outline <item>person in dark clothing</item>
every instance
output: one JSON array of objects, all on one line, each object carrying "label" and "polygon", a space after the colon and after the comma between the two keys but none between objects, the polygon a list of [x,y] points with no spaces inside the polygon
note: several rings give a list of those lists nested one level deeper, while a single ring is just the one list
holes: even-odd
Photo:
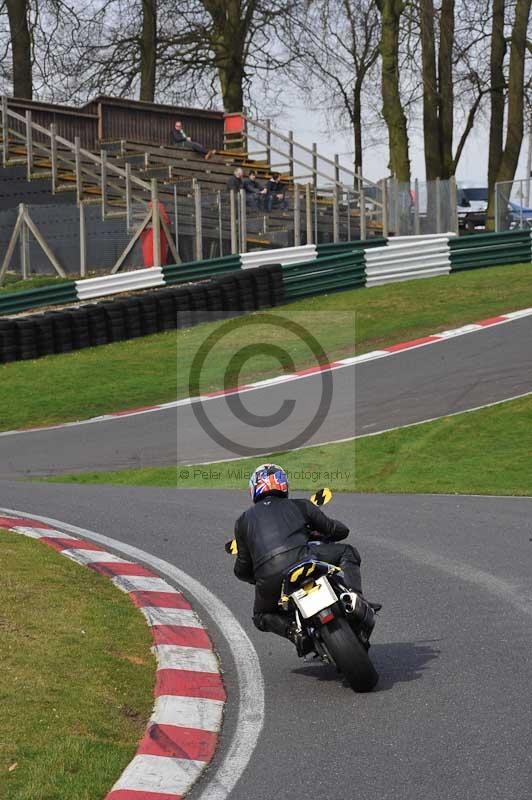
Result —
[{"label": "person in dark clothing", "polygon": [[228,190],[238,192],[244,187],[243,172],[242,168],[238,167],[234,171],[227,181],[226,185]]},{"label": "person in dark clothing", "polygon": [[266,191],[267,191],[265,204],[268,212],[271,212],[273,208],[278,208],[284,211],[288,210],[288,204],[286,198],[286,190],[280,179],[280,173],[274,172],[269,180],[267,184]]},{"label": "person in dark clothing", "polygon": [[[360,555],[354,546],[336,543],[348,537],[349,528],[341,522],[329,518],[308,500],[302,499],[288,500],[288,478],[280,466],[265,463],[257,468],[250,479],[249,489],[254,505],[242,514],[235,523],[235,536],[238,552],[233,571],[238,579],[255,585],[254,624],[260,631],[268,631],[290,639],[300,648],[296,629],[290,617],[278,610],[283,573],[292,565],[311,556],[338,566],[343,570],[346,585],[353,591],[362,596]],[[318,542],[315,531],[328,541]]]},{"label": "person in dark clothing", "polygon": [[256,177],[256,173],[252,170],[243,181],[243,187],[246,193],[246,202],[250,209],[256,211],[260,210],[263,206],[263,197],[267,194],[267,189],[260,186]]},{"label": "person in dark clothing", "polygon": [[203,156],[206,161],[211,158],[215,151],[213,150],[209,150],[201,144],[193,141],[188,137],[183,129],[181,121],[176,121],[172,135],[172,141],[174,145],[181,147],[186,145]]}]

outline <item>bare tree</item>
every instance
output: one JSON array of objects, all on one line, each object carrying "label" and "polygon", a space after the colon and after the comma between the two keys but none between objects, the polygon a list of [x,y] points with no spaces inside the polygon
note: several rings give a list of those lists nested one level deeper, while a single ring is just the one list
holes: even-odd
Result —
[{"label": "bare tree", "polygon": [[32,67],[32,41],[29,18],[30,11],[29,0],[5,0],[7,8],[9,22],[12,63],[13,94],[18,97],[27,98],[32,98],[33,92]]},{"label": "bare tree", "polygon": [[157,0],[142,0],[142,29],[140,41],[140,100],[149,101],[153,102],[155,98],[156,82],[157,38]]}]

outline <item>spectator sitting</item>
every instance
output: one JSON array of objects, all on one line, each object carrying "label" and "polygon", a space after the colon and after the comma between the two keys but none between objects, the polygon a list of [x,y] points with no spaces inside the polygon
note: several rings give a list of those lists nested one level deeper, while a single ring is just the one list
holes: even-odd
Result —
[{"label": "spectator sitting", "polygon": [[260,210],[263,206],[262,199],[263,201],[263,195],[266,195],[267,189],[260,186],[256,178],[256,174],[254,170],[251,170],[243,182],[243,187],[246,193],[246,197],[247,205],[253,210]]},{"label": "spectator sitting", "polygon": [[173,144],[179,147],[187,145],[191,147],[196,152],[202,155],[206,161],[214,154],[215,150],[209,150],[199,143],[192,141],[190,137],[188,137],[183,129],[181,121],[176,121],[172,135]]},{"label": "spectator sitting", "polygon": [[279,208],[283,211],[288,210],[288,204],[286,198],[286,189],[280,180],[280,173],[274,172],[269,180],[267,185],[266,204],[267,211],[271,212],[273,208]]},{"label": "spectator sitting", "polygon": [[232,191],[238,192],[244,187],[243,172],[242,168],[238,167],[234,171],[232,176],[230,176],[226,184],[229,191],[234,190]]}]

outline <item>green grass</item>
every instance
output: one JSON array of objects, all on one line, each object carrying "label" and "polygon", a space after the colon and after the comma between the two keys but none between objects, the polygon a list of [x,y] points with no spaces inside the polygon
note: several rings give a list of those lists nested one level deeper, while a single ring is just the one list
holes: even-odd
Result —
[{"label": "green grass", "polygon": [[[532,396],[477,411],[469,412],[435,421],[335,445],[317,446],[271,456],[271,460],[284,466],[288,472],[292,489],[309,491],[325,484],[335,491],[403,493],[454,493],[461,494],[532,495]],[[260,459],[254,458],[203,466],[170,468],[150,468],[117,472],[80,474],[54,479],[55,482],[96,483],[121,485],[216,489],[245,489],[247,478]]]},{"label": "green grass", "polygon": [[[169,401],[188,395],[191,364],[201,345],[220,323],[208,323],[191,329],[152,336],[30,362],[18,362],[0,366],[0,381],[11,390],[2,399],[0,410],[0,431],[86,418],[103,413]],[[284,306],[274,312],[301,324],[319,340],[330,359],[353,353],[355,345],[359,353],[512,310],[532,306],[532,265],[524,264],[473,271],[314,298]],[[224,375],[231,356],[245,344],[261,341],[287,349],[296,368],[315,364],[316,360],[305,344],[282,328],[269,326],[242,329],[240,321],[236,330],[221,341],[206,362],[199,388],[204,392],[221,388],[226,383],[270,377],[282,371],[275,354],[257,354],[245,364],[238,378],[237,371]]]},{"label": "green grass", "polygon": [[56,276],[34,276],[26,280],[22,280],[19,275],[8,274],[5,279],[4,283],[0,288],[0,293],[7,293],[24,291],[51,285],[58,285],[76,279],[75,275],[66,279]]},{"label": "green grass", "polygon": [[143,618],[127,597],[113,586],[109,580],[72,562],[40,543],[12,533],[0,531],[0,557],[3,578],[0,583],[0,634],[2,641],[2,678],[0,685],[0,798],[8,800],[102,800],[132,757],[141,738],[153,703],[155,663],[150,651],[151,636]]}]

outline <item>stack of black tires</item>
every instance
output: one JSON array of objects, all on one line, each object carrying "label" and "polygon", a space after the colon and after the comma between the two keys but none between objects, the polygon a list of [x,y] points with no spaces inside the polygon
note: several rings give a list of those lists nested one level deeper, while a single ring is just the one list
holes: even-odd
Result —
[{"label": "stack of black tires", "polygon": [[162,288],[135,296],[98,303],[93,303],[62,311],[54,311],[17,318],[0,319],[0,363],[37,358],[55,353],[61,353],[129,339],[178,328],[186,328],[208,321],[221,319],[278,305],[285,299],[281,265],[269,265],[253,269],[236,271],[212,280],[182,287]]}]

